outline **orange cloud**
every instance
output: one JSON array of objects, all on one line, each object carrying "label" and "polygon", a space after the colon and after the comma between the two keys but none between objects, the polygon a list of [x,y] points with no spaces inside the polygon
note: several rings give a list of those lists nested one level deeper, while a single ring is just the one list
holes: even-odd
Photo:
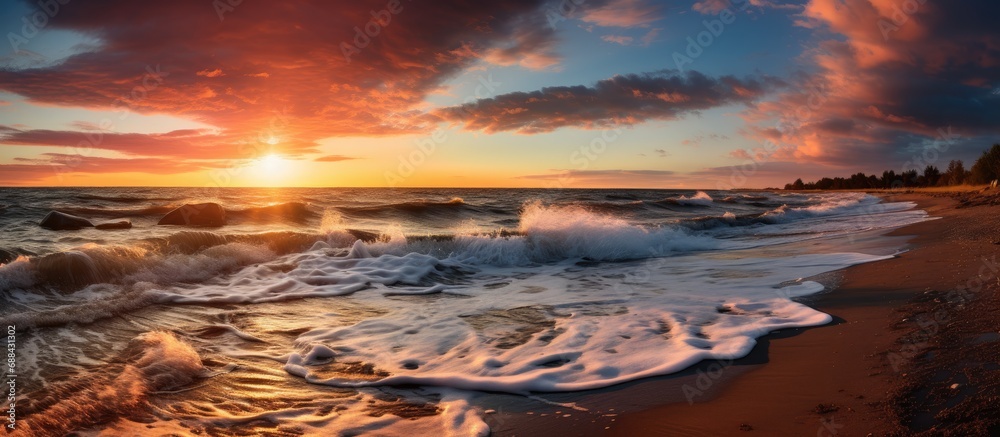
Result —
[{"label": "orange cloud", "polygon": [[456,74],[482,60],[535,69],[552,69],[560,60],[553,50],[555,35],[542,12],[543,0],[517,0],[492,3],[451,0],[425,5],[403,0],[398,11],[376,19],[386,2],[243,2],[221,18],[201,0],[156,3],[110,0],[97,7],[66,7],[46,27],[88,34],[100,43],[60,62],[27,69],[0,70],[0,90],[23,96],[29,104],[68,106],[142,114],[168,114],[214,126],[218,130],[148,134],[116,133],[91,129],[76,131],[0,128],[0,143],[75,148],[86,140],[93,148],[123,153],[131,157],[171,157],[175,159],[247,159],[266,151],[291,156],[318,153],[318,140],[339,136],[375,136],[430,132],[432,127],[422,109],[427,96]]},{"label": "orange cloud", "polygon": [[990,94],[989,82],[981,78],[1000,76],[1000,36],[991,17],[1000,12],[1000,5],[992,2],[977,2],[975,7],[957,7],[935,2],[907,2],[891,0],[810,0],[799,17],[799,24],[835,36],[820,41],[816,48],[805,52],[806,68],[811,74],[800,76],[794,85],[775,99],[762,102],[744,114],[751,139],[775,141],[780,147],[777,156],[804,161],[812,161],[839,165],[877,160],[884,162],[902,162],[921,151],[922,144],[940,139],[939,130],[951,126],[963,136],[996,135],[995,120],[1000,119],[1000,98]]},{"label": "orange cloud", "polygon": [[583,4],[584,11],[581,18],[584,22],[591,23],[603,27],[647,27],[651,23],[662,18],[661,6],[654,2],[646,0],[611,0],[597,6]]}]

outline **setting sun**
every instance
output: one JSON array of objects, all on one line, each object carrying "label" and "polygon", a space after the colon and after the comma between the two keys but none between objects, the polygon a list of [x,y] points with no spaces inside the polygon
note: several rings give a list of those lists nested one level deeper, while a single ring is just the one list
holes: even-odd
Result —
[{"label": "setting sun", "polygon": [[1000,205],[1000,14],[1000,1],[856,0],[446,0],[138,1],[0,0],[0,230],[0,327],[7,326],[0,380],[4,400],[3,435],[375,435],[379,436],[642,435],[1000,435],[1000,281],[996,259]]},{"label": "setting sun", "polygon": [[287,161],[279,155],[272,154],[268,154],[258,159],[257,165],[261,167],[266,170],[276,170],[285,165]]},{"label": "setting sun", "polygon": [[267,154],[253,161],[247,174],[250,178],[257,181],[263,185],[284,185],[292,173],[293,161],[287,159],[278,154]]}]

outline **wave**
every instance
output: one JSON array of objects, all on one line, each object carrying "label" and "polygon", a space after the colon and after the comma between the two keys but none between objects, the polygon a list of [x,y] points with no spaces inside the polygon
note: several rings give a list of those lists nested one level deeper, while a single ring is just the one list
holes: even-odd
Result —
[{"label": "wave", "polygon": [[532,202],[523,207],[518,228],[513,231],[500,230],[488,233],[460,233],[452,235],[406,236],[398,230],[389,229],[381,233],[334,229],[318,234],[283,232],[226,235],[207,231],[183,231],[164,237],[147,239],[131,245],[104,245],[88,244],[75,249],[32,258],[22,257],[8,265],[0,266],[0,279],[5,289],[42,287],[63,291],[75,291],[96,284],[156,284],[199,283],[235,272],[250,265],[271,261],[281,256],[319,247],[340,250],[339,255],[358,254],[376,256],[388,254],[403,257],[413,254],[422,254],[439,259],[459,259],[471,265],[530,265],[576,259],[595,261],[616,261],[664,256],[674,253],[718,248],[718,241],[710,237],[692,235],[681,227],[647,227],[631,224],[625,220],[594,212],[582,206],[558,206]]},{"label": "wave", "polygon": [[459,232],[449,235],[406,236],[400,233],[383,235],[375,241],[356,243],[352,250],[372,256],[422,254],[441,259],[459,260],[466,265],[489,266],[538,265],[573,260],[600,261],[620,261],[665,256],[682,252],[717,249],[720,241],[708,236],[691,235],[685,228],[673,226],[645,226],[633,224],[623,219],[596,211],[586,205],[546,205],[538,200],[523,205],[517,227],[513,230],[500,229],[492,232]]},{"label": "wave", "polygon": [[699,207],[710,207],[714,205],[714,199],[706,193],[702,191],[698,191],[695,195],[690,197],[683,195],[676,197],[668,198],[660,200],[646,202],[652,205],[661,207],[668,206]]},{"label": "wave", "polygon": [[352,216],[365,217],[378,217],[393,216],[401,214],[408,215],[437,215],[448,214],[477,209],[470,206],[460,197],[455,197],[450,200],[445,202],[437,201],[427,201],[423,200],[361,207],[339,207],[338,209],[347,214]]},{"label": "wave", "polygon": [[[185,231],[161,238],[152,238],[128,246],[90,245],[42,257],[21,257],[0,267],[0,291],[21,290],[43,294],[71,305],[57,309],[40,308],[0,317],[26,326],[86,323],[158,303],[196,303],[263,302],[317,296],[338,296],[372,288],[373,284],[422,287],[411,294],[448,292],[440,284],[460,284],[473,272],[498,268],[582,265],[674,257],[706,250],[735,249],[771,244],[758,238],[740,239],[752,233],[740,230],[708,232],[720,227],[765,226],[780,222],[775,214],[704,216],[660,226],[635,224],[613,215],[596,212],[581,205],[552,205],[536,201],[523,204],[517,228],[490,232],[468,231],[445,235],[407,236],[398,228],[390,228],[378,233],[343,229],[343,223],[330,216],[327,228],[317,234],[289,232],[226,235],[202,231]],[[858,197],[851,199],[831,199],[806,213],[784,208],[784,220],[795,221],[801,214],[838,214],[890,212],[912,208],[908,203],[869,211],[869,198]],[[275,275],[299,271],[293,280],[275,280]],[[796,230],[775,226],[774,230],[786,235]],[[752,235],[769,234],[761,228]],[[263,281],[267,286],[248,286]],[[180,294],[163,290],[185,290]],[[887,220],[864,217],[860,220]]]},{"label": "wave", "polygon": [[[292,221],[300,224],[319,215],[310,208],[309,204],[298,202],[290,202],[257,207],[237,208],[226,209],[227,217],[234,221],[259,222]],[[85,217],[161,217],[180,206],[179,204],[166,204],[132,209],[122,208],[86,207],[72,206],[54,208],[60,212]]]},{"label": "wave", "polygon": [[882,201],[877,197],[861,193],[847,193],[846,195],[834,197],[830,196],[822,198],[812,199],[821,203],[802,207],[793,207],[788,204],[784,204],[774,209],[761,214],[760,218],[763,222],[773,224],[812,218],[841,215],[854,213],[877,212],[874,206]]},{"label": "wave", "polygon": [[372,239],[372,233],[352,230],[321,234],[282,232],[225,235],[204,231],[182,231],[166,237],[146,239],[130,245],[108,245],[86,244],[75,249],[39,256],[21,256],[6,264],[0,264],[0,290],[29,289],[36,287],[48,288],[64,292],[75,291],[94,284],[132,284],[139,282],[155,284],[198,283],[252,264],[269,261],[281,255],[304,251],[318,242],[344,248],[354,241],[363,238]]},{"label": "wave", "polygon": [[143,208],[129,209],[102,208],[100,207],[59,207],[55,208],[56,211],[84,217],[133,217],[156,216],[161,216],[174,209],[180,205],[158,205]]},{"label": "wave", "polygon": [[150,396],[158,392],[174,390],[190,385],[198,379],[209,376],[197,352],[189,345],[170,333],[155,331],[142,334],[132,340],[112,363],[118,362],[123,364],[112,364],[76,378],[45,385],[44,389],[26,394],[17,406],[23,409],[25,418],[18,423],[18,428],[26,435],[68,435],[77,430],[102,424],[137,411],[143,407]]},{"label": "wave", "polygon": [[907,204],[901,204],[897,207],[883,207],[879,198],[864,194],[858,194],[845,196],[812,199],[820,203],[804,207],[795,207],[788,204],[782,204],[778,206],[772,203],[751,202],[752,205],[772,207],[771,210],[761,213],[738,215],[727,211],[721,216],[705,216],[678,220],[679,225],[692,230],[709,230],[714,228],[725,227],[755,226],[790,223],[796,221],[822,217],[857,214],[874,214],[890,211],[894,208],[909,208]]},{"label": "wave", "polygon": [[666,252],[710,249],[718,246],[709,238],[689,235],[681,229],[670,227],[650,228],[632,224],[625,220],[607,215],[598,214],[576,206],[564,206],[544,205],[540,202],[533,202],[526,205],[522,211],[519,231],[525,236],[530,258],[537,260],[558,260],[570,258],[581,258],[595,260],[613,260],[636,259],[662,256]]},{"label": "wave", "polygon": [[184,199],[180,197],[143,197],[121,196],[106,196],[82,194],[74,197],[79,200],[92,200],[122,203],[138,203],[158,201],[179,201]]},{"label": "wave", "polygon": [[639,200],[634,200],[625,203],[619,202],[581,202],[576,205],[583,206],[590,210],[598,212],[607,212],[611,213],[622,212],[630,212],[646,210],[647,206],[646,202]]},{"label": "wave", "polygon": [[311,210],[309,204],[298,202],[289,202],[277,204],[257,207],[252,207],[240,209],[226,209],[227,218],[255,222],[269,222],[287,220],[300,223],[319,216],[315,211]]},{"label": "wave", "polygon": [[676,203],[681,205],[696,206],[711,206],[714,202],[713,198],[706,193],[702,191],[698,191],[694,196],[690,197],[682,195],[675,199]]},{"label": "wave", "polygon": [[604,199],[611,200],[640,200],[636,195],[628,194],[607,194]]},{"label": "wave", "polygon": [[[302,252],[321,242],[332,248],[346,249],[357,240],[365,240],[371,253],[403,255],[419,252],[441,258],[453,257],[472,264],[493,265],[524,265],[576,259],[596,261],[618,261],[664,256],[681,252],[718,249],[728,243],[710,235],[692,233],[723,227],[755,226],[782,223],[816,217],[863,212],[880,199],[865,195],[831,198],[817,205],[796,208],[785,205],[761,214],[736,215],[732,213],[683,219],[672,224],[657,226],[637,225],[615,215],[595,211],[594,205],[546,205],[539,201],[529,202],[522,207],[516,229],[484,233],[459,231],[450,235],[406,236],[398,229],[371,232],[343,229],[343,224],[338,218],[336,226],[324,224],[322,233],[280,232],[227,235],[204,231],[182,231],[166,237],[146,239],[133,245],[85,245],[76,249],[28,259],[28,267],[16,261],[0,269],[0,284],[6,287],[25,286],[33,277],[37,284],[63,290],[75,290],[96,283],[118,283],[129,280],[163,284],[178,282],[197,282],[228,273],[253,263],[264,262],[286,254]],[[299,213],[307,206],[303,204],[281,204],[275,206],[243,210],[247,215]],[[450,208],[464,207],[463,201],[421,203],[424,208],[446,205]],[[709,202],[700,192],[688,200]],[[622,207],[637,208],[643,205],[632,202]]]}]

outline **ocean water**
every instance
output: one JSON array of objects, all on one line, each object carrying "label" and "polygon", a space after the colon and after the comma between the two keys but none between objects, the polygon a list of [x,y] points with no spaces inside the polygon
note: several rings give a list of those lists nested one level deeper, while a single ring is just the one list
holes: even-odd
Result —
[{"label": "ocean water", "polygon": [[[705,359],[739,358],[749,353],[758,337],[777,329],[827,324],[832,318],[796,300],[825,289],[810,278],[855,264],[887,258],[899,249],[894,239],[873,247],[849,244],[859,232],[887,230],[929,219],[911,203],[886,203],[863,193],[706,192],[666,190],[390,189],[0,188],[0,246],[7,258],[0,267],[0,325],[17,326],[18,424],[27,435],[134,435],[143,433],[225,435],[489,434],[489,428],[475,400],[481,392],[500,392],[526,396],[600,388],[651,376],[672,374]],[[175,206],[214,201],[226,208],[228,225],[214,228],[157,227],[156,222]],[[128,230],[49,231],[37,224],[52,209],[100,221],[128,217],[134,226]]]}]

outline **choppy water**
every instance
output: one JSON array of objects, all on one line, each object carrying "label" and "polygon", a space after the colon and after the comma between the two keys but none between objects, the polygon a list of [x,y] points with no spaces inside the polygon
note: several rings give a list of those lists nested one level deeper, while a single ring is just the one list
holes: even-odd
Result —
[{"label": "choppy water", "polygon": [[[188,188],[0,189],[0,247],[10,259],[0,266],[0,325],[17,325],[21,428],[32,435],[97,434],[175,433],[305,435],[436,432],[476,435],[488,432],[480,411],[469,402],[481,391],[528,393],[589,389],[679,371],[703,359],[742,357],[750,351],[758,337],[776,329],[826,324],[831,318],[793,300],[823,290],[823,285],[802,279],[887,256],[892,246],[864,252],[838,250],[848,245],[807,243],[849,240],[860,231],[892,228],[928,219],[910,203],[885,203],[861,193],[792,194],[639,190],[373,189],[192,189]],[[155,225],[173,207],[195,202],[216,202],[226,207],[228,224],[215,229]],[[130,218],[131,230],[48,231],[36,224],[51,209],[95,220]]]}]

